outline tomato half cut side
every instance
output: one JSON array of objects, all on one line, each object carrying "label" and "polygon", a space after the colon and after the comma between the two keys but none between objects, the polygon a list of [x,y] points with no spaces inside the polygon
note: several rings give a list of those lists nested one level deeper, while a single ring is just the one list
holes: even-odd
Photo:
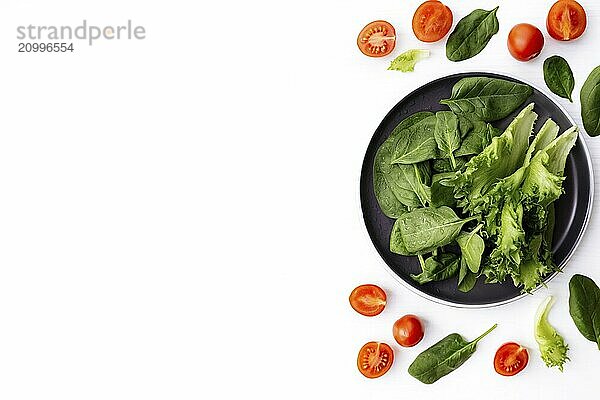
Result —
[{"label": "tomato half cut side", "polygon": [[391,53],[395,46],[396,36],[394,27],[388,22],[381,20],[368,23],[361,31],[357,39],[358,46],[361,52],[366,55],[372,57],[382,57]]},{"label": "tomato half cut side", "polygon": [[412,26],[415,36],[420,40],[424,42],[436,42],[443,38],[449,31],[453,22],[453,15],[450,9],[442,3],[438,1],[426,1],[417,8],[413,17]]},{"label": "tomato half cut side", "polygon": [[577,1],[571,0],[558,0],[551,8],[547,17],[547,29],[550,36],[557,40],[566,41],[572,40],[581,36],[585,31],[587,24],[587,18],[585,10]]},{"label": "tomato half cut side", "polygon": [[357,287],[350,293],[349,300],[352,308],[362,315],[371,317],[380,314],[384,309],[386,305],[386,301],[387,297],[385,291],[376,285],[366,284]]},{"label": "tomato half cut side", "polygon": [[497,373],[504,376],[512,376],[520,372],[526,367],[529,358],[527,349],[514,342],[509,342],[502,345],[497,351],[494,358],[494,368]]},{"label": "tomato half cut side", "polygon": [[367,342],[360,350],[358,355],[357,364],[358,368],[362,375],[371,379],[380,377],[386,373],[389,370],[393,363],[394,357],[393,351],[390,346],[385,343],[373,342]]}]

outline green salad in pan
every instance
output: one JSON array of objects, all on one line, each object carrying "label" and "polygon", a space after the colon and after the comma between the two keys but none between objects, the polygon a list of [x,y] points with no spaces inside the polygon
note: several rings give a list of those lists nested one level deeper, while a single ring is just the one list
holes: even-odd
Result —
[{"label": "green salad in pan", "polygon": [[[554,223],[554,203],[562,194],[566,159],[578,136],[578,127],[570,127],[560,134],[561,129],[553,120],[537,121],[534,104],[524,105],[533,90],[527,85],[488,77],[471,77],[462,79],[454,85],[451,97],[440,101],[448,110],[435,112],[418,112],[401,121],[378,150],[374,162],[374,190],[379,206],[385,215],[396,220],[390,236],[390,251],[405,256],[418,256],[423,271],[412,278],[420,284],[447,279],[458,274],[458,288],[465,293],[472,289],[478,276],[483,275],[487,283],[502,282],[509,278],[525,292],[530,292],[543,282],[544,276],[557,270],[551,252]],[[490,123],[505,118],[520,108],[519,114],[502,133]]]}]

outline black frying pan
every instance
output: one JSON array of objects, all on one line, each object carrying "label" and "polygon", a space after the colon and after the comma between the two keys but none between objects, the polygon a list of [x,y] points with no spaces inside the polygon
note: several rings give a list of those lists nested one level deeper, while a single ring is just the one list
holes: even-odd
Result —
[{"label": "black frying pan", "polygon": [[[409,115],[419,111],[440,111],[448,108],[439,104],[439,100],[450,97],[453,85],[462,78],[472,76],[480,76],[500,78],[521,83],[518,79],[491,73],[472,72],[452,75],[435,80],[419,88],[406,96],[387,114],[375,132],[367,149],[362,168],[360,183],[360,192],[363,215],[368,232],[376,249],[394,274],[408,285],[414,291],[427,298],[444,304],[465,307],[485,307],[503,304],[522,296],[520,291],[509,278],[504,283],[492,284],[484,284],[481,276],[475,287],[467,294],[457,290],[457,278],[420,285],[413,281],[409,274],[420,273],[420,266],[416,257],[405,257],[389,252],[389,239],[394,220],[385,216],[381,211],[375,197],[373,186],[373,164],[376,151],[398,123]],[[591,212],[593,188],[593,174],[589,153],[580,133],[578,141],[568,157],[565,170],[564,193],[556,203],[556,222],[553,247],[554,261],[563,268],[578,244],[585,229]],[[555,102],[533,86],[533,94],[524,104],[535,103],[535,111],[539,116],[535,126],[537,131],[548,118],[552,118],[561,128],[560,134],[575,123]],[[492,124],[501,129],[505,129],[522,108],[520,108],[510,116]],[[548,281],[556,274],[550,274],[544,281]]]}]

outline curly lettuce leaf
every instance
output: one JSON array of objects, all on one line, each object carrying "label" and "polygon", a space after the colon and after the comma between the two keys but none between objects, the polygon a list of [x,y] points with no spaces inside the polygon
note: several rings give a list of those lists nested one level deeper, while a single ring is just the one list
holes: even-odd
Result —
[{"label": "curly lettuce leaf", "polygon": [[522,165],[512,174],[497,181],[487,193],[479,198],[477,211],[482,213],[485,226],[485,234],[495,245],[486,261],[483,270],[487,282],[502,282],[510,275],[516,286],[521,286],[524,292],[530,292],[543,283],[543,279],[548,273],[556,270],[556,266],[552,260],[551,246],[553,226],[551,219],[552,204],[562,193],[563,172],[566,158],[577,138],[576,128],[572,128],[557,138],[559,127],[551,120],[547,120],[527,149]]},{"label": "curly lettuce leaf", "polygon": [[513,276],[513,280],[516,286],[522,284],[524,292],[530,293],[543,282],[543,277],[547,274],[555,269],[555,265],[551,260],[551,254],[547,246],[544,236],[539,233],[529,239],[529,245],[524,252],[525,259],[521,263],[518,270]]},{"label": "curly lettuce leaf", "polygon": [[524,164],[528,165],[532,157],[538,152],[546,148],[557,136],[560,128],[552,119],[548,119],[539,131],[535,136],[527,152]]},{"label": "curly lettuce leaf", "polygon": [[495,242],[496,247],[492,251],[490,255],[484,271],[488,282],[503,282],[507,275],[514,275],[521,262],[522,250],[525,240],[525,233],[522,226],[523,212],[523,207],[521,203],[514,203],[507,200],[502,207],[500,220],[499,233]]},{"label": "curly lettuce leaf", "polygon": [[547,167],[550,172],[563,177],[567,157],[576,142],[578,135],[578,127],[573,126],[549,144],[544,150],[548,154],[549,158],[547,163]]},{"label": "curly lettuce leaf", "polygon": [[534,105],[530,104],[519,113],[502,135],[493,138],[491,143],[483,151],[468,162],[464,171],[459,172],[453,182],[456,189],[456,194],[460,199],[458,205],[468,212],[478,212],[486,202],[484,196],[493,186],[499,180],[512,174],[523,165],[530,138],[537,115],[533,110]]},{"label": "curly lettuce leaf", "polygon": [[540,305],[535,315],[534,332],[535,338],[540,350],[542,359],[548,367],[558,367],[560,371],[563,371],[564,363],[569,360],[567,354],[568,350],[568,346],[563,339],[548,321],[548,314],[554,302],[553,296],[548,296]]},{"label": "curly lettuce leaf", "polygon": [[559,198],[562,193],[562,183],[564,178],[556,175],[550,172],[547,167],[549,157],[547,153],[543,151],[535,155],[531,163],[528,168],[522,186],[523,197],[527,203],[533,203],[544,208],[551,203]]},{"label": "curly lettuce leaf", "polygon": [[398,56],[393,60],[387,70],[395,70],[403,72],[413,72],[415,67],[416,63],[430,56],[430,51],[426,50],[415,49],[409,50],[403,53]]},{"label": "curly lettuce leaf", "polygon": [[549,205],[560,197],[563,191],[562,184],[564,180],[564,170],[567,156],[577,140],[578,132],[577,128],[573,127],[554,140],[542,150],[537,153],[533,157],[525,175],[521,189],[526,210],[529,216],[529,225],[536,232],[540,232],[545,229],[547,218],[548,220],[547,211]]}]

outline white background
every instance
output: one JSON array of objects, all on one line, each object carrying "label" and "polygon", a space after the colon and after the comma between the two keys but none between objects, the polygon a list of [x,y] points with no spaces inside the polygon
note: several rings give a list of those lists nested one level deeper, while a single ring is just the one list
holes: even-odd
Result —
[{"label": "white background", "polygon": [[[409,25],[419,0],[256,2],[141,1],[64,1],[3,0],[0,12],[0,399],[109,399],[332,398],[355,399],[451,398],[532,399],[592,398],[599,390],[600,351],[580,335],[568,314],[568,278],[577,271],[600,281],[597,258],[600,222],[596,208],[585,238],[564,273],[534,295],[502,307],[484,310],[461,310],[434,304],[409,292],[389,275],[369,240],[361,217],[358,180],[364,151],[379,121],[406,93],[437,77],[460,71],[491,70],[513,74],[543,87],[542,64],[547,55],[560,54],[570,62],[576,77],[576,95],[588,73],[600,62],[600,2],[582,0],[590,21],[584,37],[573,43],[558,43],[547,36],[542,57],[525,64],[511,59],[505,44],[510,26],[525,21],[543,28],[551,1],[446,0],[457,21],[475,8],[499,6],[500,31],[479,56],[456,64],[445,59],[444,42],[428,45],[417,42]],[[77,41],[74,54],[17,54],[17,25],[79,25],[84,18],[95,25],[118,25],[130,20],[147,28],[146,41],[98,42],[91,47]],[[405,370],[418,353],[453,331],[472,340],[496,321],[500,326],[481,342],[475,355],[460,369],[429,387],[409,376]],[[411,48],[428,48],[433,53],[410,74],[385,70],[393,57],[372,60],[360,54],[354,42],[360,29],[374,19],[388,19],[396,27],[398,41],[394,55]],[[571,360],[563,373],[543,366],[531,330],[536,306],[550,293],[558,298],[549,318],[569,344]],[[356,369],[357,350],[370,339],[391,343],[396,351],[395,364],[385,376],[374,381],[363,378]],[[389,302],[381,316],[368,319],[353,312],[346,300],[351,290],[360,283],[376,283],[387,290]],[[530,350],[530,364],[523,373],[508,379],[493,372],[492,359],[497,346],[508,340],[519,342]],[[392,342],[392,322],[406,313],[418,314],[426,323],[426,337],[416,348],[402,349]],[[587,139],[597,172],[600,165],[600,139]],[[579,100],[572,104],[555,97],[580,123]]]}]

